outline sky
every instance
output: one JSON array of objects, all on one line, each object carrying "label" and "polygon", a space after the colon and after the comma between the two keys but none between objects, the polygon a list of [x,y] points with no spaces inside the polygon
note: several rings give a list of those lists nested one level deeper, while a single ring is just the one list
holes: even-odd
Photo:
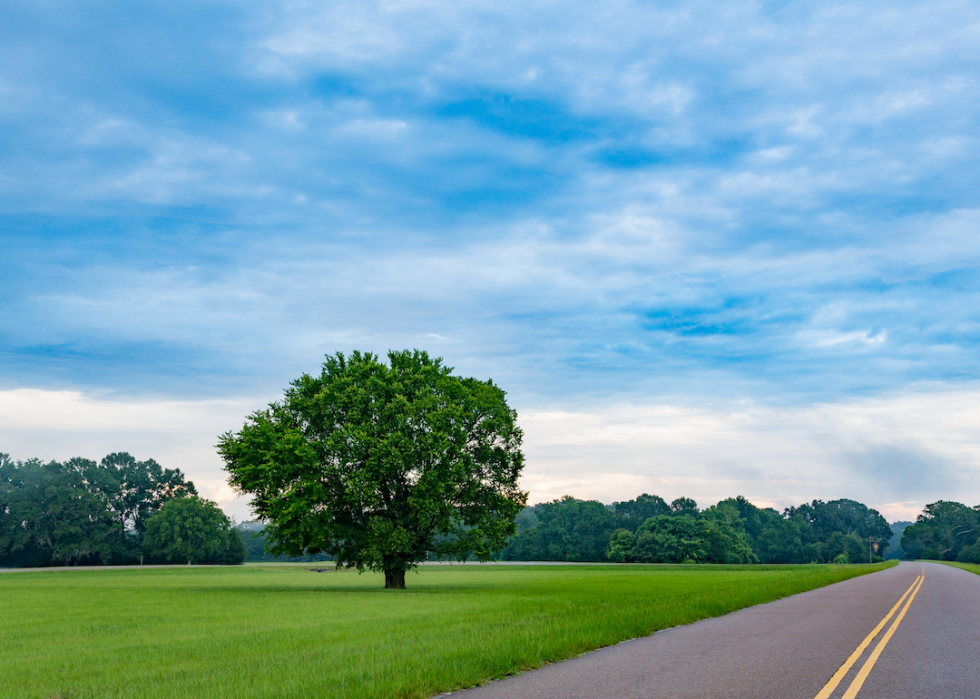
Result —
[{"label": "sky", "polygon": [[250,517],[249,505],[229,488],[213,445],[329,353],[419,348],[441,357],[461,375],[492,379],[506,390],[525,433],[524,487],[534,503],[568,494],[610,502],[646,493],[694,497],[702,507],[738,493],[765,507],[847,497],[875,506],[891,520],[911,518],[937,498],[980,504],[980,3],[976,2],[434,2],[12,2],[0,9],[0,447],[15,459],[93,457],[124,450],[182,470],[239,521]]}]

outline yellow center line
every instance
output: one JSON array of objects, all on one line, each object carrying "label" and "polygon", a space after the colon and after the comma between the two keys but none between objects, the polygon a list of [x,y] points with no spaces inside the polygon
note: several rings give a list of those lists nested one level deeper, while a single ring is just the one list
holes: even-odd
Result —
[{"label": "yellow center line", "polygon": [[918,585],[893,623],[872,652],[862,668],[855,677],[842,699],[854,699],[858,693],[882,652],[901,622],[924,581],[924,573],[920,578]]},{"label": "yellow center line", "polygon": [[845,676],[877,635],[899,608],[921,579],[922,574],[914,580],[912,584],[888,613],[868,635],[842,665],[814,699],[828,699]]}]

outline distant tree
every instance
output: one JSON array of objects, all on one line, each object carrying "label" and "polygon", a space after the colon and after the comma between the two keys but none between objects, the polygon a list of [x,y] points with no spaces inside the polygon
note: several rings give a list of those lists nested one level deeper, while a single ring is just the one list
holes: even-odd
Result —
[{"label": "distant tree", "polygon": [[55,564],[103,563],[109,561],[120,541],[120,533],[115,529],[112,517],[105,507],[101,492],[107,485],[94,461],[75,458],[63,464],[54,461],[46,463],[33,459],[23,462],[12,462],[7,455],[0,455],[0,561],[8,565],[40,566]]},{"label": "distant tree", "polygon": [[109,563],[114,551],[118,551],[121,543],[120,531],[115,527],[111,514],[105,509],[105,493],[115,485],[111,478],[99,469],[94,461],[81,458],[72,458],[61,467],[59,476],[46,489],[44,522],[53,561],[70,565],[86,562]]},{"label": "distant tree", "polygon": [[845,533],[840,531],[834,531],[822,545],[821,560],[828,562],[857,564],[869,562],[869,544],[867,539],[863,539],[854,532]]},{"label": "distant tree", "polygon": [[634,532],[643,522],[652,517],[671,513],[671,508],[661,497],[644,493],[633,500],[614,503],[613,509],[624,518],[625,526]]},{"label": "distant tree", "polygon": [[867,562],[869,539],[878,539],[885,548],[890,528],[878,512],[852,500],[821,501],[790,508],[782,514],[770,508],[758,508],[740,496],[722,501],[698,514],[689,499],[679,499],[672,504],[672,511],[713,525],[702,525],[701,537],[705,546],[705,560],[713,562],[741,562],[788,563],[824,562],[843,555],[856,563]]},{"label": "distant tree", "polygon": [[144,547],[147,555],[152,561],[163,563],[212,564],[237,564],[245,561],[246,551],[241,537],[228,518],[213,502],[194,496],[188,496],[170,499],[152,516],[148,519],[144,539]]},{"label": "distant tree", "polygon": [[697,503],[693,499],[685,497],[681,497],[671,501],[670,510],[673,515],[684,516],[697,517],[699,513]]},{"label": "distant tree", "polygon": [[703,528],[699,526],[699,521],[688,515],[660,515],[649,519],[637,529],[636,542],[629,560],[650,563],[696,563],[707,562],[708,552]]},{"label": "distant tree", "polygon": [[902,536],[901,545],[909,559],[957,560],[962,551],[972,547],[980,536],[980,506],[972,508],[957,502],[945,501],[937,501],[926,506],[916,522],[905,529]]},{"label": "distant tree", "polygon": [[759,560],[751,548],[737,509],[722,505],[709,508],[699,517],[691,516],[689,508],[681,508],[687,514],[659,515],[650,518],[639,527],[635,535],[627,530],[618,530],[610,540],[608,558],[612,561],[662,563],[754,563]]},{"label": "distant tree", "polygon": [[531,506],[523,508],[515,519],[516,535],[519,536],[523,533],[539,525],[540,521],[536,513],[538,506]]},{"label": "distant tree", "polygon": [[762,510],[762,525],[757,536],[752,541],[753,548],[762,563],[797,563],[822,562],[821,551],[810,526],[806,521],[798,517],[785,517],[774,511]]},{"label": "distant tree", "polygon": [[534,524],[520,532],[502,554],[505,559],[511,560],[596,562],[605,560],[611,535],[624,523],[623,517],[598,501],[586,501],[567,496],[554,501],[540,504],[528,509],[533,510]]},{"label": "distant tree", "polygon": [[386,587],[404,588],[406,571],[428,558],[430,552],[439,557],[490,559],[515,531],[514,520],[527,500],[516,482],[523,467],[522,434],[501,390],[491,382],[453,376],[450,368],[420,351],[389,352],[387,366],[374,355],[358,353],[328,357],[319,376],[303,375],[288,388],[283,401],[252,415],[240,432],[223,435],[219,448],[232,484],[239,492],[253,494],[252,508],[269,525],[265,532],[273,552],[291,555],[324,552],[333,554],[340,566],[384,571]]},{"label": "distant tree", "polygon": [[[761,563],[802,563],[822,560],[818,542],[811,526],[802,516],[792,516],[781,514],[773,508],[758,508],[742,496],[721,501],[708,511],[715,510],[729,512],[737,512],[740,523],[740,531],[744,531],[747,542],[753,553]],[[726,519],[732,520],[731,515],[727,515]]]},{"label": "distant tree", "polygon": [[738,506],[728,501],[723,501],[701,512],[702,525],[705,539],[707,543],[707,562],[739,564],[744,563],[759,563],[759,557],[753,550],[750,538],[745,529],[745,521]]},{"label": "distant tree", "polygon": [[247,556],[247,552],[244,541],[239,530],[232,526],[227,533],[227,544],[224,549],[220,553],[215,561],[217,564],[228,565],[239,565],[246,561]]},{"label": "distant tree", "polygon": [[42,474],[43,466],[39,460],[33,459],[26,462],[15,462],[6,454],[0,452],[0,566],[39,566],[50,560],[50,551],[42,557],[38,541],[38,523],[43,513],[44,478]]},{"label": "distant tree", "polygon": [[113,512],[122,529],[130,535],[138,548],[146,528],[146,521],[170,498],[198,494],[192,482],[186,481],[180,469],[165,469],[153,459],[139,461],[126,452],[112,453],[103,458],[100,465],[103,471],[115,482],[114,487],[105,493],[106,504]]},{"label": "distant tree", "polygon": [[633,562],[634,548],[636,544],[636,535],[628,529],[620,528],[613,532],[610,538],[609,548],[606,557],[608,561],[621,563],[624,562]]},{"label": "distant tree", "polygon": [[781,518],[776,510],[769,508],[764,509],[756,507],[743,496],[721,500],[714,508],[728,508],[735,511],[740,519],[744,530],[752,543],[758,539],[766,525],[774,518]]},{"label": "distant tree", "polygon": [[880,543],[880,550],[883,555],[892,536],[891,529],[884,517],[875,510],[853,500],[841,499],[827,502],[815,500],[810,504],[788,509],[787,514],[791,517],[798,516],[810,524],[817,540],[826,541],[836,532],[847,534],[854,534],[859,538],[864,540],[866,549],[870,538]]}]

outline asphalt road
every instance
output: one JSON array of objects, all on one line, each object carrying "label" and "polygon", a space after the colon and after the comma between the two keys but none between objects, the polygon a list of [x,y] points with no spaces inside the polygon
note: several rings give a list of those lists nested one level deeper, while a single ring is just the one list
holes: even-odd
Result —
[{"label": "asphalt road", "polygon": [[[980,696],[980,576],[939,564],[903,562],[897,567],[717,618],[671,629],[477,688],[452,694],[453,699],[721,699],[856,699],[973,699]],[[836,674],[840,683],[827,685]]]}]

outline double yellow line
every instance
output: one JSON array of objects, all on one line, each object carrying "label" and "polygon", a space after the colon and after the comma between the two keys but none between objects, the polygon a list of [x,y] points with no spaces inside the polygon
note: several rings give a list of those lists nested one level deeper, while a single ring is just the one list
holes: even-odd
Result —
[{"label": "double yellow line", "polygon": [[853,666],[860,658],[866,649],[899,608],[903,607],[887,631],[882,637],[852,681],[841,699],[854,699],[857,695],[882,652],[903,619],[908,609],[919,590],[924,580],[924,567],[922,572],[888,613],[868,635],[816,696],[815,699],[828,699]]}]

